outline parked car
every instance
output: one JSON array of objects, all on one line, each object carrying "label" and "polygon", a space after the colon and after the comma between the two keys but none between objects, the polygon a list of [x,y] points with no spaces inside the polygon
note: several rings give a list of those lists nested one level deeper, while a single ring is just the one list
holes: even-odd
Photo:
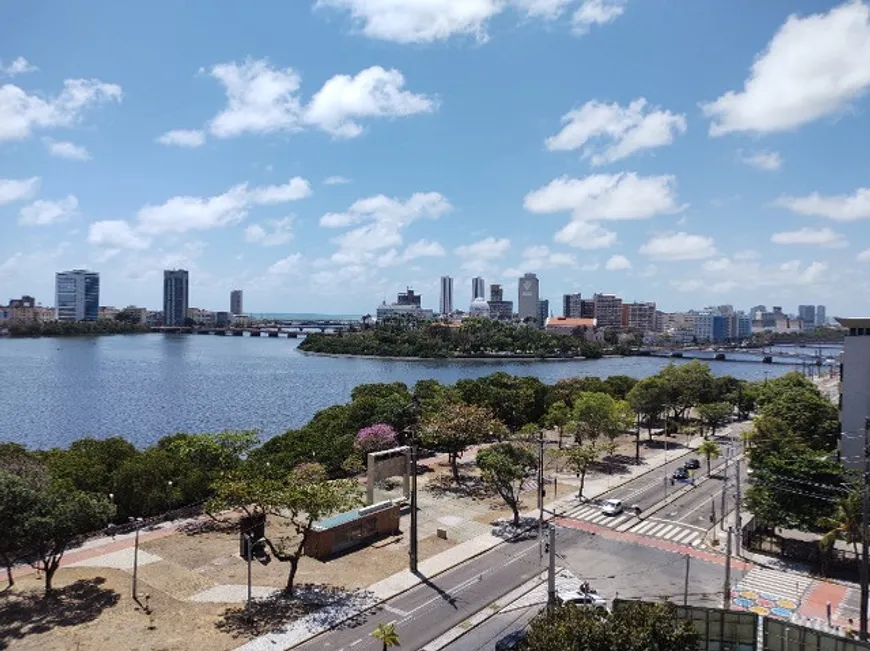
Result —
[{"label": "parked car", "polygon": [[579,607],[596,607],[607,608],[607,600],[596,592],[592,591],[588,592],[576,591],[565,591],[557,593],[557,600],[560,605],[574,604]]},{"label": "parked car", "polygon": [[674,471],[672,475],[673,479],[678,480],[684,480],[689,478],[689,474],[688,470],[684,467],[679,467]]},{"label": "parked car", "polygon": [[607,499],[602,502],[601,508],[601,512],[605,515],[615,516],[621,514],[623,511],[623,505],[620,500],[612,499]]},{"label": "parked car", "polygon": [[522,629],[520,630],[514,631],[505,636],[498,641],[495,646],[495,651],[513,651],[519,647],[526,637],[526,631]]},{"label": "parked car", "polygon": [[684,465],[685,469],[699,469],[701,466],[700,460],[696,458],[691,458],[686,461]]}]

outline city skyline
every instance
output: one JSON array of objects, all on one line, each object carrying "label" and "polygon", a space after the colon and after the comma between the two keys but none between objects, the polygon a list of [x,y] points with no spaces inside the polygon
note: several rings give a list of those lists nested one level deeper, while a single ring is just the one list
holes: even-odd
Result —
[{"label": "city skyline", "polygon": [[[365,0],[308,1],[204,11],[198,6],[179,6],[169,26],[159,11],[112,4],[87,16],[65,6],[48,14],[28,5],[0,10],[0,18],[17,24],[0,49],[0,146],[0,294],[51,296],[54,269],[99,268],[103,303],[160,306],[162,269],[189,268],[196,303],[223,308],[230,289],[245,287],[246,312],[364,312],[410,283],[426,296],[437,295],[440,276],[450,274],[464,294],[474,276],[504,285],[505,297],[517,297],[517,278],[527,271],[536,273],[552,305],[566,292],[607,292],[635,302],[654,299],[668,312],[708,303],[752,303],[826,304],[832,313],[870,312],[870,211],[862,142],[870,140],[870,122],[862,118],[870,83],[861,54],[870,35],[870,2],[733,3],[692,10],[630,1],[601,0],[602,12],[580,11],[583,0],[490,3],[464,18],[451,10],[457,0],[431,0],[440,23],[409,0],[394,0],[394,22]],[[597,61],[576,78],[573,61]],[[346,288],[340,309],[329,290]],[[91,28],[106,36],[96,40],[80,36]],[[503,77],[505,66],[523,83]],[[854,78],[854,84],[821,83]]]}]

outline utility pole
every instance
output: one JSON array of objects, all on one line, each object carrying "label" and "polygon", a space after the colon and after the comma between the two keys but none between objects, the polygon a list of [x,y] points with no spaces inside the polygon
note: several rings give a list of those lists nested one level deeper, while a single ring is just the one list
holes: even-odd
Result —
[{"label": "utility pole", "polygon": [[544,433],[540,430],[538,442],[539,446],[538,465],[538,505],[539,511],[538,528],[539,550],[539,562],[543,561],[543,530],[544,508],[544,492],[543,483],[544,473],[543,469],[544,459]]},{"label": "utility pole", "polygon": [[247,594],[246,607],[250,614],[250,612],[252,597],[252,568],[253,546],[253,540],[250,533],[245,533],[246,545],[247,580]]},{"label": "utility pole", "polygon": [[135,518],[136,527],[135,532],[133,569],[132,590],[132,594],[133,600],[138,602],[138,596],[137,592],[138,584],[138,562],[139,540],[139,535],[143,520],[140,516],[139,518]]},{"label": "utility pole", "polygon": [[870,551],[870,541],[868,541],[868,516],[870,516],[870,417],[866,417],[865,421],[864,434],[864,469],[862,497],[862,557],[860,569],[860,612],[859,616],[860,630],[860,639],[865,642],[868,638],[868,601],[870,601],[870,569],[868,565],[868,551]]},{"label": "utility pole", "polygon": [[735,462],[736,501],[735,508],[735,516],[736,538],[735,543],[737,556],[741,557],[742,535],[742,514],[741,471],[741,459],[739,455]]},{"label": "utility pole", "polygon": [[721,514],[720,526],[721,530],[725,530],[726,504],[726,494],[728,483],[728,471],[729,465],[728,463],[731,449],[730,446],[725,449],[725,459],[721,499],[720,516]]},{"label": "utility pole", "polygon": [[636,421],[635,444],[635,461],[636,465],[640,465],[640,412],[636,416]]},{"label": "utility pole", "polygon": [[729,610],[731,602],[731,571],[732,541],[731,539],[733,531],[731,526],[728,529],[726,548],[726,560],[724,585],[723,606],[724,610]]},{"label": "utility pole", "polygon": [[685,554],[685,571],[684,586],[683,607],[687,606],[688,598],[688,594],[690,571],[690,562],[691,558],[689,554]]},{"label": "utility pole", "polygon": [[548,580],[548,606],[552,609],[556,604],[556,586],[555,582],[556,574],[555,570],[556,566],[556,528],[552,523],[549,527],[549,557]]},{"label": "utility pole", "polygon": [[418,570],[418,513],[417,490],[417,448],[416,427],[412,431],[411,462],[412,462],[411,475],[410,528],[409,563],[409,569],[413,574],[417,574]]}]

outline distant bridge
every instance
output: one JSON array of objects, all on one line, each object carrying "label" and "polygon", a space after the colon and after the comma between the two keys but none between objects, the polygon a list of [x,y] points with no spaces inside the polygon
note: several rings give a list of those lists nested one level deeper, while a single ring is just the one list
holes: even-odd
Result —
[{"label": "distant bridge", "polygon": [[706,361],[722,361],[752,363],[779,364],[798,366],[810,365],[821,366],[832,366],[840,363],[832,357],[828,357],[794,352],[777,352],[753,349],[749,350],[745,349],[713,350],[696,348],[674,350],[664,349],[639,349],[638,354],[642,356],[695,359]]}]

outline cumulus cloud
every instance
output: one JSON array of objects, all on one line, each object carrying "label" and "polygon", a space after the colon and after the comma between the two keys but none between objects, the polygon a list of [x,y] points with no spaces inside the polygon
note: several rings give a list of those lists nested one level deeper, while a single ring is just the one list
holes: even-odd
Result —
[{"label": "cumulus cloud", "polygon": [[[793,260],[779,264],[765,265],[758,261],[742,261],[738,263],[727,258],[716,260],[709,260],[702,265],[700,272],[701,277],[674,281],[670,284],[678,290],[688,292],[701,291],[705,293],[725,293],[739,286],[743,291],[751,289],[769,287],[776,288],[816,285],[824,283],[828,274],[828,264],[816,261],[805,264],[798,260]],[[728,280],[722,280],[725,275]]]},{"label": "cumulus cloud", "polygon": [[455,255],[461,259],[461,267],[465,270],[474,273],[479,273],[488,268],[492,262],[503,257],[511,246],[510,240],[506,238],[496,238],[491,236],[473,243],[459,246],[454,249]]},{"label": "cumulus cloud", "polygon": [[653,237],[639,248],[639,252],[657,261],[675,261],[704,259],[715,255],[716,251],[712,237],[678,232],[678,233],[658,235]]},{"label": "cumulus cloud", "polygon": [[30,73],[38,71],[38,67],[30,63],[23,56],[19,56],[6,65],[0,59],[0,75],[12,77],[22,74]]},{"label": "cumulus cloud", "polygon": [[[584,157],[589,157],[593,166],[616,162],[642,151],[670,145],[678,134],[684,133],[687,127],[685,115],[674,114],[669,111],[647,106],[646,98],[638,98],[624,108],[617,103],[607,104],[593,100],[569,112],[562,117],[563,126],[560,132],[544,141],[549,151],[565,151],[582,150]],[[590,142],[601,142],[601,147],[592,146]]]},{"label": "cumulus cloud", "polygon": [[40,94],[30,94],[13,84],[0,85],[0,141],[21,140],[30,136],[34,130],[69,126],[79,122],[86,111],[96,106],[112,102],[120,102],[122,98],[122,90],[120,86],[95,79],[66,79],[63,85],[63,90],[57,95],[53,97]]},{"label": "cumulus cloud", "polygon": [[157,143],[167,146],[174,146],[188,148],[197,148],[203,145],[206,139],[204,131],[195,129],[193,130],[177,129],[179,130],[171,130],[164,133],[157,138]]},{"label": "cumulus cloud", "polygon": [[150,246],[150,239],[133,229],[128,222],[121,220],[105,220],[92,223],[89,228],[88,242],[93,245],[111,250],[129,249],[136,250],[144,250]]},{"label": "cumulus cloud", "polygon": [[554,235],[554,241],[585,250],[591,250],[608,248],[617,242],[617,234],[602,227],[597,223],[582,221],[571,221]]},{"label": "cumulus cloud", "polygon": [[77,145],[71,142],[61,141],[55,141],[50,138],[44,138],[43,142],[49,153],[53,156],[69,160],[86,161],[91,159],[89,152],[84,146]]},{"label": "cumulus cloud", "polygon": [[624,13],[624,3],[620,0],[584,0],[581,5],[572,16],[572,24],[574,33],[578,35],[583,35],[589,32],[592,26],[599,25],[603,25],[612,22]]},{"label": "cumulus cloud", "polygon": [[870,88],[870,5],[860,0],[851,0],[826,12],[805,16],[791,15],[775,34],[762,53],[756,57],[742,91],[729,91],[713,101],[701,104],[702,111],[711,119],[710,136],[719,136],[734,132],[768,133],[792,129],[841,111]]},{"label": "cumulus cloud", "polygon": [[348,178],[338,175],[326,177],[326,179],[322,182],[326,185],[334,185],[347,184],[351,182]]},{"label": "cumulus cloud", "polygon": [[780,169],[782,164],[782,158],[778,152],[766,151],[760,151],[744,155],[740,153],[740,160],[744,163],[750,166],[763,171],[776,171]]},{"label": "cumulus cloud", "polygon": [[293,216],[289,216],[282,219],[268,221],[264,224],[253,224],[247,227],[245,231],[245,240],[249,243],[259,244],[263,246],[275,246],[287,243],[294,238],[292,227],[293,221]]},{"label": "cumulus cloud", "polygon": [[34,196],[40,184],[40,177],[31,177],[24,179],[0,179],[0,205],[28,199]]},{"label": "cumulus cloud", "polygon": [[812,228],[806,227],[795,231],[774,233],[771,238],[771,242],[779,244],[792,245],[813,245],[831,248],[840,248],[849,245],[842,234],[836,232],[829,228]]},{"label": "cumulus cloud", "polygon": [[628,258],[623,255],[614,255],[609,258],[605,264],[605,270],[614,271],[631,269],[632,265]]},{"label": "cumulus cloud", "polygon": [[248,59],[241,63],[231,62],[214,65],[209,74],[223,85],[227,96],[227,105],[208,123],[211,134],[222,139],[248,134],[263,134],[300,131],[309,128],[319,129],[339,138],[353,138],[363,133],[363,119],[402,117],[435,111],[438,103],[432,98],[405,90],[405,79],[399,70],[372,66],[354,75],[337,75],[327,80],[306,105],[300,94],[301,78],[293,68],[276,68],[266,59]]},{"label": "cumulus cloud", "polygon": [[71,194],[64,198],[56,201],[46,200],[37,200],[21,208],[19,215],[19,224],[27,226],[45,226],[68,220],[76,214],[78,206],[77,198]]},{"label": "cumulus cloud", "polygon": [[776,200],[775,204],[802,215],[811,216],[820,216],[836,221],[847,222],[870,219],[870,188],[858,188],[852,195],[836,195],[826,196],[815,192],[802,197],[783,196]]}]

